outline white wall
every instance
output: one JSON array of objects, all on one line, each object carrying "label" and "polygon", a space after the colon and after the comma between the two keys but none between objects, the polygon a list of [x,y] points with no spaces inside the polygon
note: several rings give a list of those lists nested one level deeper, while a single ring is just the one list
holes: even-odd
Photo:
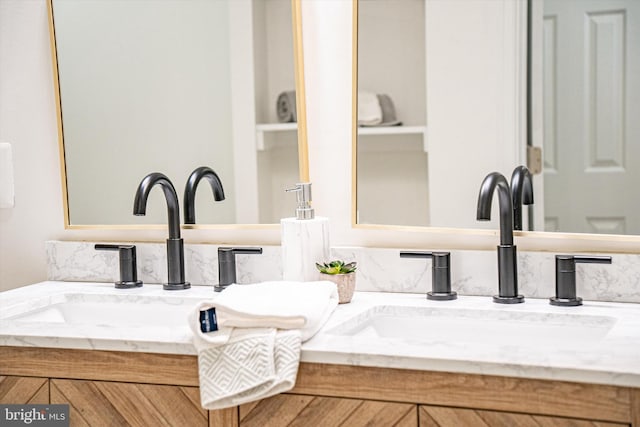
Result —
[{"label": "white wall", "polygon": [[53,86],[52,81],[47,11],[45,0],[1,0],[0,5],[0,140],[12,143],[14,162],[15,184],[15,207],[11,209],[0,209],[0,291],[32,283],[46,279],[45,240],[61,236],[64,222],[63,215]]}]

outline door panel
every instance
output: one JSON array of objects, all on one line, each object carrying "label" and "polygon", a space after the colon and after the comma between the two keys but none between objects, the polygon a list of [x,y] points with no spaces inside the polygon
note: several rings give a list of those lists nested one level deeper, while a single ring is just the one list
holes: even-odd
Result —
[{"label": "door panel", "polygon": [[546,0],[544,4],[543,55],[544,106],[545,222],[550,231],[556,231],[619,234],[640,234],[640,200],[636,189],[640,179],[640,99],[640,3],[636,0]]}]

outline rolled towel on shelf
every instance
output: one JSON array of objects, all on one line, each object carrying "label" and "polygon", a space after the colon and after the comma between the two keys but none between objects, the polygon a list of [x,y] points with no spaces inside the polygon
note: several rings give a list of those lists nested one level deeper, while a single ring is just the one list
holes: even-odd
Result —
[{"label": "rolled towel on shelf", "polygon": [[312,337],[326,322],[338,304],[338,295],[336,285],[329,281],[309,282],[286,282],[282,281],[245,285],[232,284],[215,299],[198,304],[189,316],[189,325],[194,335],[193,341],[197,351],[200,384],[201,404],[205,409],[221,409],[265,398],[292,389],[295,384],[300,358],[301,343]]},{"label": "rolled towel on shelf", "polygon": [[284,123],[293,122],[297,122],[296,105],[296,91],[285,91],[280,94],[277,99],[276,107],[277,115],[279,122]]},{"label": "rolled towel on shelf", "polygon": [[390,96],[386,94],[375,94],[367,92],[358,92],[358,125],[361,127],[370,127],[397,126],[403,123],[397,119],[395,106]]},{"label": "rolled towel on shelf", "polygon": [[383,119],[382,112],[378,98],[375,93],[364,91],[358,91],[358,126],[375,126],[382,122]]},{"label": "rolled towel on shelf", "polygon": [[377,126],[397,126],[403,123],[397,119],[395,106],[390,96],[385,94],[376,94],[382,111],[382,122]]}]

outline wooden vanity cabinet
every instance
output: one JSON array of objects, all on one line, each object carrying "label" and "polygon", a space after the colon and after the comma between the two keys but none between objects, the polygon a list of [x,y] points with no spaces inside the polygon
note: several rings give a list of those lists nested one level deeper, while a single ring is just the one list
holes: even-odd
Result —
[{"label": "wooden vanity cabinet", "polygon": [[0,404],[45,404],[49,403],[49,381],[45,378],[17,376],[1,376],[0,372]]},{"label": "wooden vanity cabinet", "polygon": [[50,404],[70,404],[70,425],[75,426],[96,426],[100,425],[119,426],[175,426],[208,427],[208,412],[200,407],[199,391],[198,387],[190,387],[163,385],[63,379],[50,379]]},{"label": "wooden vanity cabinet", "polygon": [[281,394],[256,402],[246,404],[239,406],[239,427],[250,427],[321,426],[378,427],[394,426],[399,427],[417,427],[417,406],[413,404],[398,403],[306,395]]},{"label": "wooden vanity cabinet", "polygon": [[577,427],[628,427],[631,423],[622,423],[521,413],[482,410],[463,408],[422,405],[304,395],[283,394],[266,399],[239,406],[238,418],[240,427],[275,427],[314,426],[385,427],[389,426],[400,427]]},{"label": "wooden vanity cabinet", "polygon": [[71,425],[148,425],[230,427],[329,426],[342,425],[352,427],[364,426],[503,427],[521,426],[550,427],[640,427],[640,388],[635,388],[567,382],[468,374],[308,363],[300,363],[295,389],[287,393],[228,409],[211,411],[201,410],[199,399],[197,357],[189,356],[103,351],[14,347],[0,347],[0,403],[70,403]]},{"label": "wooden vanity cabinet", "polygon": [[0,404],[69,404],[70,414],[70,426],[96,426],[100,425],[119,426],[179,426],[208,427],[208,411],[201,408],[199,398],[199,388],[191,387],[99,381],[56,379],[17,376],[0,376]]},{"label": "wooden vanity cabinet", "polygon": [[292,393],[335,396],[371,400],[414,403],[418,406],[418,426],[449,427],[511,427],[515,426],[556,427],[570,426],[575,427],[618,427],[627,426],[640,427],[640,389],[605,385],[469,374],[338,365],[301,364],[296,385]]},{"label": "wooden vanity cabinet", "polygon": [[618,423],[586,420],[580,419],[528,414],[481,410],[461,408],[439,407],[420,405],[419,410],[419,427],[512,427],[516,426],[521,427],[628,427],[630,423]]}]

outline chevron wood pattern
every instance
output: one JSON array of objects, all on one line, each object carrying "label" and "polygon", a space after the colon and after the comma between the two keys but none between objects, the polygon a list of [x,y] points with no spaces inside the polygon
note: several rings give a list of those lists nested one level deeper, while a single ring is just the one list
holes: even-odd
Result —
[{"label": "chevron wood pattern", "polygon": [[417,405],[409,404],[326,397],[282,394],[240,406],[240,427],[283,427],[308,426],[321,427],[340,426],[357,427],[361,426],[408,427],[417,425]]},{"label": "chevron wood pattern", "polygon": [[208,426],[208,412],[200,407],[198,387],[171,386],[94,381],[51,379],[51,403],[70,403],[70,416],[71,426],[95,426],[99,425],[120,426],[171,426],[184,427]]},{"label": "chevron wood pattern", "polygon": [[426,427],[628,427],[629,424],[602,422],[559,417],[532,415],[515,413],[457,408],[441,407],[419,406],[419,427]]},{"label": "chevron wood pattern", "polygon": [[630,389],[622,387],[568,382],[467,374],[454,374],[447,372],[433,372],[398,369],[384,369],[361,366],[356,367],[340,365],[301,363],[295,387],[291,393],[302,394],[336,396],[350,398],[404,402],[447,407],[465,407],[519,413],[530,413],[571,418],[600,419],[624,424],[630,421]]},{"label": "chevron wood pattern", "polygon": [[49,381],[45,378],[30,377],[10,376],[0,376],[0,404],[45,404],[49,403]]},{"label": "chevron wood pattern", "polygon": [[631,414],[631,418],[632,426],[636,427],[640,425],[640,389],[636,388],[637,389],[632,389],[631,394],[630,410]]},{"label": "chevron wood pattern", "polygon": [[209,410],[209,427],[239,427],[239,407],[233,407],[229,408],[217,410]]},{"label": "chevron wood pattern", "polygon": [[[555,425],[575,425],[583,427],[586,420],[601,420],[586,426],[627,426],[640,427],[640,388],[635,388],[568,382],[454,373],[310,363],[302,362],[299,368],[295,387],[288,396],[322,396],[340,399],[371,402],[386,401],[433,407],[464,407],[459,410],[476,410],[514,416],[518,414],[535,413],[537,423],[551,422]],[[48,387],[42,387],[48,380],[40,377],[166,385],[193,388],[194,393],[186,397],[197,403],[198,367],[196,356],[168,355],[145,353],[0,346],[0,402],[27,400],[41,399],[46,404]],[[209,427],[238,427],[240,409],[233,408],[209,412]],[[36,381],[37,394],[20,391],[22,398],[18,399],[10,389],[23,390],[23,384],[18,387],[11,385],[18,379],[10,377],[26,377],[20,381]],[[251,422],[250,409],[264,402],[242,406],[242,413],[246,422]],[[413,419],[415,426],[418,421],[417,409],[396,424]],[[421,422],[437,426],[437,416],[430,420],[423,415]],[[116,423],[98,422],[93,425],[119,425]],[[53,386],[52,393],[61,393]],[[307,412],[314,408],[310,403]],[[81,420],[73,425],[83,425]],[[464,417],[459,411],[457,416]],[[524,425],[525,421],[517,420]]]}]

